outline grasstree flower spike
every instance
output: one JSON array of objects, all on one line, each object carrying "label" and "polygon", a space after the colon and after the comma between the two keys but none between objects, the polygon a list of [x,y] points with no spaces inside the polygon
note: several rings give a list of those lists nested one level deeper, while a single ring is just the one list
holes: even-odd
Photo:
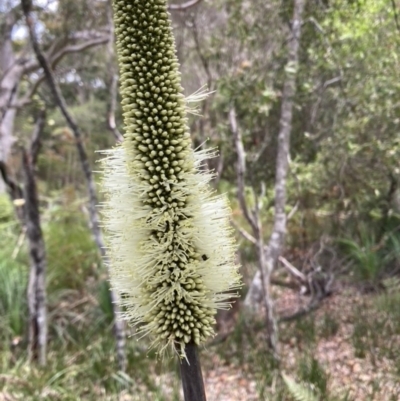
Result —
[{"label": "grasstree flower spike", "polygon": [[104,208],[105,225],[109,239],[109,253],[112,265],[110,270],[112,287],[120,294],[121,304],[125,308],[124,316],[130,323],[139,324],[139,333],[152,335],[153,344],[161,353],[170,345],[184,358],[186,343],[200,344],[213,334],[213,326],[216,309],[230,307],[228,300],[241,283],[235,262],[235,246],[229,223],[229,208],[225,198],[214,195],[208,185],[212,175],[203,171],[202,162],[210,155],[206,152],[196,152],[192,150],[186,115],[187,107],[182,91],[175,46],[165,0],[114,0],[114,8],[125,133],[124,142],[105,154],[103,188],[106,196]]}]

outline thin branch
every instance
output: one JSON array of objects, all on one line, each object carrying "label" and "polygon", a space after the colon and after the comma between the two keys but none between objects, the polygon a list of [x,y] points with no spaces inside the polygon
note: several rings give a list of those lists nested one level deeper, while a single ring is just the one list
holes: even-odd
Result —
[{"label": "thin branch", "polygon": [[395,2],[395,0],[391,0],[391,2],[394,14],[394,17],[396,25],[398,31],[400,32],[400,26],[398,17],[397,8]]},{"label": "thin branch", "polygon": [[184,11],[200,3],[203,0],[191,0],[181,4],[172,4],[168,6],[168,9],[171,11]]},{"label": "thin branch", "polygon": [[[328,81],[321,86],[321,92],[320,97],[322,97],[323,91],[331,84],[338,82],[340,86],[340,90],[345,100],[346,104],[349,103],[345,90],[343,82],[345,74],[342,66],[341,65],[341,61],[339,57],[336,53],[328,38],[328,36],[322,26],[317,22],[315,18],[311,17],[304,22],[310,22],[316,29],[321,35],[322,40],[324,43],[327,50],[327,54],[331,56],[334,63],[339,73],[339,77]],[[311,124],[315,123],[311,119]],[[315,119],[315,116],[311,117]]]},{"label": "thin branch", "polygon": [[279,351],[276,320],[274,315],[273,304],[270,287],[271,281],[271,274],[272,270],[268,268],[267,261],[263,239],[262,226],[260,215],[260,203],[258,199],[257,194],[253,191],[255,207],[250,214],[245,196],[245,183],[246,161],[245,152],[241,134],[237,122],[235,109],[232,106],[229,112],[229,121],[231,130],[233,134],[235,147],[237,156],[236,170],[238,191],[238,196],[241,209],[245,217],[252,229],[254,237],[254,242],[252,241],[256,246],[259,265],[259,272],[261,283],[261,290],[263,299],[265,306],[265,313],[268,345],[272,351],[275,360],[279,365]]},{"label": "thin branch", "polygon": [[269,135],[265,135],[263,139],[262,143],[258,151],[255,156],[254,156],[252,161],[254,166],[255,165],[256,165],[260,159],[260,158],[266,149],[270,144],[272,139]]},{"label": "thin branch", "polygon": [[238,225],[235,221],[231,219],[231,225],[238,231],[241,236],[253,244],[257,244],[257,240],[249,233]]},{"label": "thin branch", "polygon": [[287,288],[298,291],[299,289],[299,285],[294,282],[286,281],[274,278],[272,278],[270,279],[271,285],[274,285],[282,287]]},{"label": "thin branch", "polygon": [[216,167],[215,170],[215,177],[213,181],[213,184],[215,188],[217,187],[220,180],[221,179],[224,167],[224,157],[222,152],[220,151],[218,158],[218,162]]},{"label": "thin branch", "polygon": [[[15,96],[17,92],[18,87],[18,83],[16,83],[9,92],[9,95],[4,107],[0,107],[1,114],[0,119],[0,124],[2,123],[7,113],[8,109],[12,107],[12,103]],[[0,83],[1,84],[1,80]]]},{"label": "thin branch", "polygon": [[279,323],[281,322],[285,322],[292,321],[304,316],[309,313],[316,310],[321,306],[322,302],[322,297],[321,299],[317,298],[313,299],[312,299],[308,305],[302,308],[296,312],[290,315],[281,317],[279,319]]},{"label": "thin branch", "polygon": [[104,35],[102,36],[79,44],[66,46],[53,55],[49,55],[49,64],[54,68],[55,64],[59,62],[61,58],[68,54],[80,52],[89,48],[103,44],[106,44],[109,40],[109,35]]},{"label": "thin branch", "polygon": [[[70,40],[76,40],[85,39],[85,42],[74,45],[69,44],[62,48],[56,52],[57,46],[61,41],[56,41],[44,55],[48,60],[50,65],[53,67],[59,62],[62,57],[68,54],[79,52],[91,47],[98,45],[107,43],[108,39],[109,29],[102,29],[104,32],[100,37],[96,31],[96,37],[90,37],[94,34],[90,31],[78,32],[68,38]],[[21,57],[15,62],[18,64],[22,64],[25,74],[28,74],[36,70],[41,66],[37,59],[31,59]]]},{"label": "thin branch", "polygon": [[279,259],[279,260],[283,265],[289,272],[292,275],[298,280],[302,283],[308,283],[307,277],[294,266],[288,261],[284,257],[280,256]]},{"label": "thin branch", "polygon": [[31,162],[34,168],[36,165],[37,159],[41,146],[41,134],[43,130],[45,124],[46,118],[46,109],[41,109],[38,116],[36,122],[32,136],[29,150],[29,154],[31,158]]},{"label": "thin branch", "polygon": [[32,98],[35,94],[37,91],[40,85],[45,79],[45,75],[43,73],[32,85],[27,93],[20,99],[13,103],[8,107],[13,108],[21,108],[25,106],[31,102]]},{"label": "thin branch", "polygon": [[12,254],[12,258],[14,261],[17,257],[24,242],[26,234],[26,228],[25,225],[22,229],[18,239],[15,247]]},{"label": "thin branch", "polygon": [[299,201],[296,201],[296,203],[289,213],[288,213],[287,217],[287,221],[288,221],[294,216],[297,211],[299,207]]},{"label": "thin branch", "polygon": [[21,188],[18,183],[11,178],[8,173],[8,170],[6,166],[5,162],[4,162],[0,160],[0,174],[5,184],[10,197],[13,202],[17,200],[23,199],[23,192]]},{"label": "thin branch", "polygon": [[[62,59],[63,57],[69,54],[81,52],[92,47],[104,44],[109,40],[109,35],[94,39],[75,45],[68,45],[60,49],[55,53],[49,51],[47,56],[45,56],[48,62],[53,70]],[[42,74],[33,84],[25,96],[24,96],[16,102],[11,104],[9,107],[20,108],[30,103],[31,99],[36,92],[40,85],[46,78],[46,74]]]},{"label": "thin branch", "polygon": [[246,159],[245,152],[242,139],[241,132],[238,127],[235,108],[231,107],[229,114],[229,122],[231,130],[233,134],[235,147],[237,155],[237,168],[236,166],[237,174],[238,197],[241,208],[244,216],[252,228],[253,232],[257,232],[257,227],[256,223],[254,219],[250,214],[245,196],[245,181],[244,183],[246,168]]},{"label": "thin branch", "polygon": [[208,90],[211,90],[211,87],[213,80],[209,65],[209,62],[202,50],[199,37],[198,32],[197,24],[194,15],[191,19],[191,23],[190,25],[193,36],[193,40],[194,38],[196,52],[202,64],[204,70],[207,76],[207,86]]}]

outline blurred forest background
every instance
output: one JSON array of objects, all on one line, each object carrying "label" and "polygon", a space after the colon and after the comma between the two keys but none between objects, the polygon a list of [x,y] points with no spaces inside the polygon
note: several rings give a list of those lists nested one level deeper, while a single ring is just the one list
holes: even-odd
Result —
[{"label": "blurred forest background", "polygon": [[[217,313],[216,336],[201,352],[208,400],[391,400],[400,400],[400,25],[398,0],[175,0],[169,4],[186,96],[205,86],[213,93],[197,107],[200,116],[189,116],[194,147],[218,148],[220,154],[207,163],[216,171],[215,190],[230,197],[244,282],[241,297],[232,310]],[[27,12],[17,0],[0,0],[0,400],[181,400],[178,370],[174,357],[160,362],[147,347],[147,340],[130,337],[135,331],[113,318],[116,312],[101,256],[103,240],[97,212],[102,195],[97,193],[99,150],[113,147],[123,134],[110,0],[36,0],[33,5],[30,38],[26,20]]]}]

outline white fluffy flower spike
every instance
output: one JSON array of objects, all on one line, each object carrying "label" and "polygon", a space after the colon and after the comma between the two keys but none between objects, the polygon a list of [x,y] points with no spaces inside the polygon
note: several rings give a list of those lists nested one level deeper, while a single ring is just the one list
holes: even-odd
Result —
[{"label": "white fluffy flower spike", "polygon": [[173,38],[165,0],[113,0],[120,71],[121,91],[125,129],[125,138],[123,143],[108,151],[103,162],[104,176],[102,186],[106,199],[103,209],[104,223],[108,237],[111,285],[120,295],[120,302],[125,311],[124,316],[130,323],[138,324],[140,333],[152,335],[153,344],[161,352],[171,345],[183,357],[185,345],[191,342],[200,344],[213,334],[214,316],[217,308],[230,308],[229,300],[241,284],[235,259],[235,245],[229,222],[230,209],[225,198],[214,194],[208,184],[213,175],[202,170],[202,161],[208,157],[207,151],[193,152],[187,126],[186,102],[182,92]]}]

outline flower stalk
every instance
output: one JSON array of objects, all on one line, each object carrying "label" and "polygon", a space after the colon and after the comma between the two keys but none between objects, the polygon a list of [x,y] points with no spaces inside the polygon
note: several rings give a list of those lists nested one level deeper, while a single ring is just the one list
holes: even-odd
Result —
[{"label": "flower stalk", "polygon": [[108,236],[108,247],[111,260],[110,277],[112,286],[119,294],[124,318],[139,327],[137,332],[152,337],[151,345],[161,355],[169,348],[177,352],[183,364],[188,367],[194,346],[204,343],[208,337],[213,335],[214,316],[217,308],[230,308],[230,300],[240,286],[240,278],[235,260],[236,246],[229,223],[230,210],[225,197],[214,194],[209,185],[213,174],[203,170],[203,161],[213,155],[210,151],[193,151],[187,122],[188,102],[202,97],[203,91],[188,100],[184,97],[166,0],[113,0],[123,114],[125,127],[124,142],[105,152],[103,188],[106,200],[103,206],[104,223]]},{"label": "flower stalk", "polygon": [[180,368],[183,391],[185,400],[188,401],[206,401],[206,397],[200,362],[197,347],[194,343],[190,343],[185,346],[186,359],[182,360],[180,364]]}]

